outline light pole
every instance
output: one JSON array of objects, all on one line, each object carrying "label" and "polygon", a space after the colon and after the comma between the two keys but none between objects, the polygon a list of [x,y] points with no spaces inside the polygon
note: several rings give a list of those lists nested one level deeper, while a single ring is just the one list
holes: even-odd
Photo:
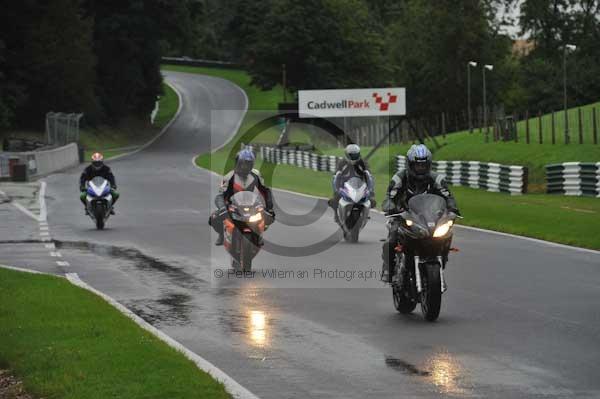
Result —
[{"label": "light pole", "polygon": [[472,133],[473,129],[472,124],[471,103],[471,67],[475,67],[477,66],[477,62],[471,61],[469,61],[467,65],[468,90],[468,118],[469,132]]},{"label": "light pole", "polygon": [[489,130],[487,123],[487,108],[486,87],[486,72],[485,74],[486,69],[492,71],[493,69],[493,65],[485,64],[484,65],[482,69],[483,73],[483,107],[484,121],[484,125],[486,129],[486,138]]},{"label": "light pole", "polygon": [[567,94],[567,65],[566,67],[567,54],[568,50],[573,51],[577,48],[576,45],[570,44],[566,44],[563,50],[563,79],[564,109],[565,131],[565,144],[569,144],[570,140],[569,131],[568,115]]}]

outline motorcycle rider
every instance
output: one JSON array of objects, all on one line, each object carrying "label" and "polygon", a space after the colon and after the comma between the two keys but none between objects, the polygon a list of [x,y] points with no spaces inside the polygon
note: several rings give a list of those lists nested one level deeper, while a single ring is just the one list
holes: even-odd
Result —
[{"label": "motorcycle rider", "polygon": [[[448,210],[460,215],[454,198],[443,175],[431,172],[432,154],[424,144],[412,145],[407,154],[407,168],[394,174],[387,189],[386,195],[382,205],[383,211],[388,215],[400,213],[408,209],[408,201],[415,195],[426,193],[439,195],[445,198]],[[394,265],[395,246],[404,242],[404,238],[398,231],[398,221],[392,219],[388,227],[388,237],[382,248],[383,266],[381,280],[390,283],[395,271],[391,269]]]},{"label": "motorcycle rider", "polygon": [[259,171],[254,169],[255,155],[250,149],[243,149],[236,155],[235,164],[235,168],[224,176],[220,187],[219,192],[215,198],[215,204],[218,209],[212,213],[209,219],[209,223],[218,234],[218,238],[214,244],[218,246],[223,245],[224,237],[223,222],[227,214],[227,207],[232,196],[239,191],[255,191],[261,194],[265,201],[265,211],[272,216],[266,219],[266,224],[271,224],[274,219],[273,202],[271,190],[265,186]]},{"label": "motorcycle rider", "polygon": [[352,177],[358,177],[364,180],[367,184],[370,194],[371,207],[374,208],[376,205],[373,177],[369,171],[366,161],[361,158],[360,147],[355,144],[350,144],[345,149],[345,158],[338,163],[336,172],[333,177],[332,185],[333,191],[333,197],[328,201],[329,205],[334,211],[334,219],[339,225],[339,219],[337,210],[341,196],[339,190],[346,181]]},{"label": "motorcycle rider", "polygon": [[97,152],[92,155],[92,163],[85,168],[80,177],[80,193],[81,191],[80,199],[84,206],[85,214],[88,215],[86,199],[87,195],[86,183],[96,177],[101,177],[107,180],[111,187],[111,194],[113,198],[112,207],[110,213],[114,215],[114,205],[119,198],[119,193],[116,191],[117,189],[116,181],[110,167],[104,164],[104,159],[102,153]]}]

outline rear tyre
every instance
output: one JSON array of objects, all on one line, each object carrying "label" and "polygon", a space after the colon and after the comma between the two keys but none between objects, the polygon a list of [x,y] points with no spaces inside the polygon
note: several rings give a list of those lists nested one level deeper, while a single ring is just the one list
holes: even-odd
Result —
[{"label": "rear tyre", "polygon": [[441,289],[440,266],[436,261],[435,263],[429,263],[424,265],[425,271],[423,274],[423,289],[421,293],[421,308],[424,318],[428,321],[435,321],[439,316],[441,308],[441,300],[442,294]]},{"label": "rear tyre", "polygon": [[393,285],[393,297],[394,305],[397,311],[402,314],[408,314],[412,312],[416,307],[416,303],[406,296],[400,289],[397,285]]}]

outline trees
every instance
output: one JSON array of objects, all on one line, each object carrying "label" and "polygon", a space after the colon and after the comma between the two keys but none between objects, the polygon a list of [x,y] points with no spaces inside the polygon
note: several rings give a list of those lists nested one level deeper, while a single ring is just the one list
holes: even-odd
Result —
[{"label": "trees", "polygon": [[271,88],[281,81],[281,65],[286,64],[288,85],[290,89],[334,88],[374,86],[383,84],[386,80],[386,66],[383,60],[382,40],[374,28],[368,9],[362,0],[308,0],[301,2],[289,0],[280,0],[274,3],[254,39],[245,51],[245,57],[253,83],[264,89]]},{"label": "trees", "polygon": [[85,5],[86,11],[93,16],[95,21],[93,39],[94,50],[97,57],[97,81],[96,90],[106,116],[114,122],[128,115],[147,116],[151,111],[157,96],[161,91],[160,58],[158,21],[150,17],[159,13],[157,8],[161,3],[157,0],[150,1],[134,0],[125,2],[118,0],[90,0]]},{"label": "trees", "polygon": [[576,44],[578,49],[567,57],[569,104],[596,102],[600,91],[600,1],[596,0],[575,1],[571,0],[525,0],[521,8],[520,23],[523,34],[529,35],[535,44],[535,48],[522,62],[522,75],[523,85],[526,89],[528,103],[543,109],[554,109],[562,107],[562,98],[563,50],[566,43]]}]

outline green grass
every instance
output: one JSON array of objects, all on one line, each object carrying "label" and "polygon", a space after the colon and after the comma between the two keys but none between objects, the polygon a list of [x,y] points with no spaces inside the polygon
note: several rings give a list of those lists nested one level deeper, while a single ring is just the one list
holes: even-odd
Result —
[{"label": "green grass", "polygon": [[66,280],[56,277],[35,275],[0,269],[0,368],[9,368],[23,382],[27,391],[36,397],[69,399],[146,398],[230,398],[222,385],[200,370],[189,360],[138,326],[99,297],[71,284]]},{"label": "green grass", "polygon": [[155,136],[174,116],[178,108],[179,102],[176,92],[169,86],[163,83],[163,89],[165,94],[159,99],[159,110],[156,116],[154,125],[150,125],[148,121],[130,120],[126,120],[116,127],[104,126],[94,129],[81,130],[80,138],[80,142],[85,149],[85,159],[90,160],[93,153],[101,151],[106,159],[132,151],[131,147],[135,147],[143,145]]},{"label": "green grass", "polygon": [[[576,144],[530,144],[510,142],[493,142],[486,143],[483,135],[477,133],[460,132],[447,135],[445,140],[440,136],[435,139],[442,145],[438,149],[429,138],[425,143],[432,151],[436,160],[452,160],[494,162],[505,164],[526,166],[529,170],[529,192],[543,192],[545,180],[545,165],[555,163],[576,161],[583,162],[600,162],[600,145],[586,144],[582,145]],[[394,144],[381,146],[369,161],[373,165],[383,167],[393,161],[396,154],[405,154],[411,144]],[[334,148],[323,152],[342,156],[344,150]],[[368,153],[372,147],[363,147],[363,154]]]}]

